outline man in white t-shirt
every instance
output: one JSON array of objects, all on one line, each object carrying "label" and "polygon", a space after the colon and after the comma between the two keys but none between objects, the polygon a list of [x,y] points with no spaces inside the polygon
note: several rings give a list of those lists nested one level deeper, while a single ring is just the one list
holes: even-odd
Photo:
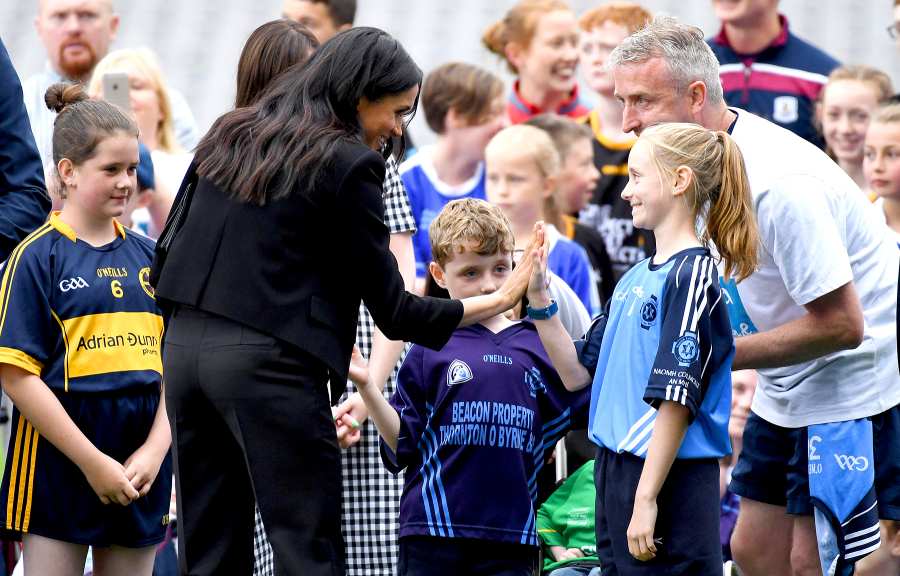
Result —
[{"label": "man in white t-shirt", "polygon": [[742,497],[741,510],[731,547],[736,560],[746,575],[821,574],[807,471],[807,426],[869,418],[873,421],[875,484],[881,520],[900,521],[900,388],[895,329],[899,254],[889,234],[853,183],[825,154],[790,132],[741,110],[728,108],[723,99],[717,64],[699,29],[659,16],[647,27],[626,39],[610,56],[617,98],[624,104],[622,131],[639,133],[648,126],[667,121],[694,122],[711,129],[728,130],[741,149],[747,169],[761,238],[759,269],[739,286],[724,285],[736,341],[734,369],[758,368],[759,383],[743,438],[744,446],[731,488]]}]

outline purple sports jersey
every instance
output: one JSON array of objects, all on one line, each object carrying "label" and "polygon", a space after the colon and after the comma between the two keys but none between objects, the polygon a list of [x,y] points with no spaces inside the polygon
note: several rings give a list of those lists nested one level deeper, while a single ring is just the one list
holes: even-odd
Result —
[{"label": "purple sports jersey", "polygon": [[382,442],[382,459],[392,472],[408,468],[400,508],[400,537],[415,535],[472,538],[526,544],[537,546],[534,505],[537,494],[537,477],[554,445],[576,421],[584,422],[589,399],[587,389],[574,393],[565,390],[544,349],[532,322],[522,321],[495,334],[480,324],[458,329],[440,352],[413,345],[400,369],[397,391],[390,402],[400,415],[401,422],[396,455]]}]

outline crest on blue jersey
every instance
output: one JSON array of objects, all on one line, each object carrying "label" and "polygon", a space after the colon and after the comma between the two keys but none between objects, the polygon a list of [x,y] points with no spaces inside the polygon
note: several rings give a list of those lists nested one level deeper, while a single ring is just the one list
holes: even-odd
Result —
[{"label": "crest on blue jersey", "polygon": [[537,367],[533,367],[525,372],[524,380],[529,389],[530,395],[533,399],[537,397],[538,392],[546,393],[546,388],[541,373]]},{"label": "crest on blue jersey", "polygon": [[647,330],[655,324],[658,316],[658,300],[655,295],[651,295],[649,299],[642,305],[640,312],[641,327],[646,330]]},{"label": "crest on blue jersey", "polygon": [[695,332],[687,331],[673,343],[672,352],[676,359],[680,367],[688,367],[699,358],[699,341]]},{"label": "crest on blue jersey", "polygon": [[466,382],[473,379],[473,373],[468,364],[461,360],[455,359],[449,366],[447,377],[447,385],[452,386]]}]

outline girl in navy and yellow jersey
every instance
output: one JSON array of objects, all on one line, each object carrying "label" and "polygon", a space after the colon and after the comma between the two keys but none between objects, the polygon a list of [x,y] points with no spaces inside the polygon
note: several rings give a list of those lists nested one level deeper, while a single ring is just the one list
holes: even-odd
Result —
[{"label": "girl in navy and yellow jersey", "polygon": [[115,220],[136,188],[138,156],[137,128],[126,114],[106,102],[89,100],[78,85],[56,84],[46,92],[47,106],[59,112],[54,126],[53,155],[66,205],[20,244],[5,263],[0,284],[0,381],[14,404],[12,432],[0,494],[0,530],[8,536],[23,537],[26,574],[69,574],[83,567],[88,546],[94,546],[94,571],[105,574],[151,574],[155,547],[164,537],[171,488],[170,433],[162,398],[160,342],[164,325],[147,278],[154,244],[124,228]]}]

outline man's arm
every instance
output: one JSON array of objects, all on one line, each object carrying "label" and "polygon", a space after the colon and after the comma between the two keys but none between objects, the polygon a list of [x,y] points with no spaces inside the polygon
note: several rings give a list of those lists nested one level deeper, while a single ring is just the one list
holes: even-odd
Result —
[{"label": "man's arm", "polygon": [[45,221],[51,205],[44,181],[41,159],[37,149],[23,100],[21,84],[4,45],[0,40],[0,260],[5,260],[17,244],[28,234]]},{"label": "man's arm", "polygon": [[735,342],[736,350],[733,363],[733,370],[745,369],[773,368],[799,364],[837,351],[856,348],[862,341],[864,329],[863,311],[852,281],[804,305],[807,314],[771,330],[736,338]]}]

